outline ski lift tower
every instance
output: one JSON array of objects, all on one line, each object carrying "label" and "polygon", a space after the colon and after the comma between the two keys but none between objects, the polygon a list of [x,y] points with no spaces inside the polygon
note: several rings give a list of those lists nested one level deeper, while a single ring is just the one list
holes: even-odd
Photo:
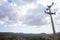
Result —
[{"label": "ski lift tower", "polygon": [[[53,33],[53,40],[57,40],[56,39],[55,29],[53,20],[52,15],[56,13],[55,12],[53,13],[51,12],[51,8],[54,4],[53,2],[52,5],[46,6],[48,7],[44,12],[50,15],[52,27]],[[48,11],[48,12],[47,13],[47,11]]]}]

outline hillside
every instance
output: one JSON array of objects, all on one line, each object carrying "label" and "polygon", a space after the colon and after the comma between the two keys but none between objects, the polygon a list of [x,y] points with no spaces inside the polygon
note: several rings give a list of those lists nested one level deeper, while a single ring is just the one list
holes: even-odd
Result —
[{"label": "hillside", "polygon": [[[18,33],[6,32],[0,32],[0,37],[7,36],[18,37],[31,37],[38,36],[36,37],[43,36],[49,36],[53,34],[50,34],[43,33],[39,34],[30,34],[22,33]],[[58,35],[60,35],[60,32],[57,32],[59,33],[55,33]]]}]

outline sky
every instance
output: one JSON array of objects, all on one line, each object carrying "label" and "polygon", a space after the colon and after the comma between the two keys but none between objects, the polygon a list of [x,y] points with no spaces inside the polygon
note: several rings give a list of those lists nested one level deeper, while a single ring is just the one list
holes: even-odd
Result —
[{"label": "sky", "polygon": [[21,33],[53,33],[51,23],[50,16],[48,14],[44,13],[44,10],[46,10],[47,6],[51,5],[52,2],[54,2],[54,4],[51,9],[52,12],[56,12],[56,14],[51,16],[53,17],[53,19],[56,32],[60,32],[60,0],[45,0],[47,1],[43,0],[0,0],[0,32],[8,32]]}]

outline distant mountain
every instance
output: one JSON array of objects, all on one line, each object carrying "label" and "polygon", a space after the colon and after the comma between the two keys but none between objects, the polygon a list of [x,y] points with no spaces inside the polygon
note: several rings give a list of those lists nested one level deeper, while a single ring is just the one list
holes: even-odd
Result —
[{"label": "distant mountain", "polygon": [[60,32],[56,33],[59,34],[60,34]]},{"label": "distant mountain", "polygon": [[[50,36],[50,34],[43,33],[39,34],[30,34],[22,33],[18,33],[6,32],[0,32],[0,37],[6,36],[17,37],[31,37],[38,36],[36,37],[43,36]],[[56,34],[60,34],[60,32],[58,33]]]}]

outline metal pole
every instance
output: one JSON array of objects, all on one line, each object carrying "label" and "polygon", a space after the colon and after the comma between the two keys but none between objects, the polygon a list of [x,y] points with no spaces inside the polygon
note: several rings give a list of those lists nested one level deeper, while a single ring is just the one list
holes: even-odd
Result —
[{"label": "metal pole", "polygon": [[50,15],[50,17],[52,26],[53,32],[53,40],[56,40],[56,36],[55,31],[54,24],[52,16],[52,14],[56,14],[54,13],[52,13],[50,8],[51,8],[54,3],[51,3],[53,4],[47,7],[49,8],[45,9],[50,12],[46,12],[46,11],[44,12]]},{"label": "metal pole", "polygon": [[55,31],[53,19],[51,13],[50,15],[51,21],[53,32],[53,39],[56,40],[56,36]]},{"label": "metal pole", "polygon": [[52,13],[50,8],[49,7],[49,11],[50,15],[49,13],[50,17],[52,26],[53,33],[53,37],[55,38],[52,39],[56,40],[55,31],[54,22],[53,21],[52,14],[50,13]]}]

